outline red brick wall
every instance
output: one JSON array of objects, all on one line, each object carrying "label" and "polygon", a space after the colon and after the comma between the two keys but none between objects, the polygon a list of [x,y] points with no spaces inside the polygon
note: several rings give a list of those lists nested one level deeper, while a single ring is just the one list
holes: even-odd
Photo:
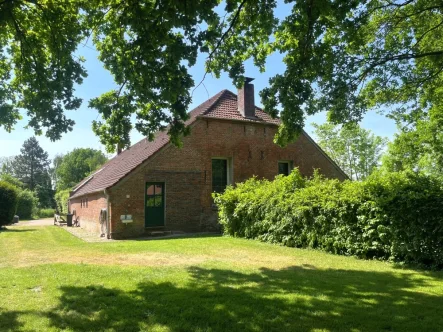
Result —
[{"label": "red brick wall", "polygon": [[[254,175],[263,178],[273,179],[278,174],[278,161],[291,161],[305,175],[310,175],[316,167],[326,176],[344,179],[344,175],[331,163],[307,137],[302,135],[295,143],[289,145],[285,148],[280,148],[272,142],[278,127],[250,123],[225,121],[216,119],[202,119],[195,122],[190,136],[184,138],[184,146],[180,149],[173,146],[167,146],[153,156],[143,165],[115,186],[109,189],[112,220],[111,232],[114,238],[138,235],[144,232],[144,194],[146,182],[165,182],[166,199],[165,218],[165,228],[171,230],[198,231],[217,227],[211,198],[212,184],[212,157],[224,157],[232,159],[234,182],[241,182]],[[132,214],[134,223],[125,225],[120,221],[120,214]]]},{"label": "red brick wall", "polygon": [[[103,191],[98,193],[94,193],[80,197],[70,199],[70,210],[72,214],[75,209],[76,215],[80,217],[80,226],[88,230],[99,234],[100,230],[99,215],[102,208],[107,208],[107,201],[105,197]],[[87,200],[87,206],[81,206],[81,200]]]}]

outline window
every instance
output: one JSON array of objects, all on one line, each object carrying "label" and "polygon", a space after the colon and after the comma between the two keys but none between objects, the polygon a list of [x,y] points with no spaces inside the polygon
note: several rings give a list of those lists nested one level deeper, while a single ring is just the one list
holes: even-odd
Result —
[{"label": "window", "polygon": [[227,185],[231,183],[230,178],[230,164],[228,159],[218,158],[220,159],[212,159],[212,191],[214,192],[221,193],[226,189]]},{"label": "window", "polygon": [[280,161],[282,162],[278,162],[278,173],[279,175],[282,174],[286,176],[289,175],[289,174],[291,170],[291,162],[287,161]]},{"label": "window", "polygon": [[163,205],[163,186],[160,184],[152,184],[147,187],[146,198],[146,206],[149,207],[162,207]]},{"label": "window", "polygon": [[84,199],[81,199],[81,206],[79,207],[83,208],[87,208],[88,206],[88,198]]}]

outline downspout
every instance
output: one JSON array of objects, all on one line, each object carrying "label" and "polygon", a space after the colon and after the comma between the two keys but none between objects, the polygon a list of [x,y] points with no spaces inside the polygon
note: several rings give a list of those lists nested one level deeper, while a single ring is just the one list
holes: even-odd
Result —
[{"label": "downspout", "polygon": [[109,200],[109,196],[106,189],[104,189],[104,194],[106,198],[107,203],[106,220],[107,225],[106,229],[107,233],[107,238],[110,239],[111,237],[111,226],[110,215],[110,211],[109,207],[110,205]]}]

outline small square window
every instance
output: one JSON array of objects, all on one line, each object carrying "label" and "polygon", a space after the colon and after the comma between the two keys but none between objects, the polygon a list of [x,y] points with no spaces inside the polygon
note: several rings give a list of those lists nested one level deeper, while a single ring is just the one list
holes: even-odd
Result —
[{"label": "small square window", "polygon": [[288,161],[283,161],[285,162],[278,162],[278,172],[279,176],[281,174],[286,176],[289,175],[291,168],[290,164],[292,164]]}]

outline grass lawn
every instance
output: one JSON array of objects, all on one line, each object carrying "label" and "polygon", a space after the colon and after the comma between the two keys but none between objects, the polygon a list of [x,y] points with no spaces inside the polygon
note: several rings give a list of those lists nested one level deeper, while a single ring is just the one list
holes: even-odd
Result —
[{"label": "grass lawn", "polygon": [[85,243],[58,227],[35,227],[23,226],[0,231],[0,331],[283,331],[443,331],[443,273],[417,271],[397,268],[391,264],[330,255],[316,251],[280,247],[252,241],[214,236],[146,241],[140,240]]}]

